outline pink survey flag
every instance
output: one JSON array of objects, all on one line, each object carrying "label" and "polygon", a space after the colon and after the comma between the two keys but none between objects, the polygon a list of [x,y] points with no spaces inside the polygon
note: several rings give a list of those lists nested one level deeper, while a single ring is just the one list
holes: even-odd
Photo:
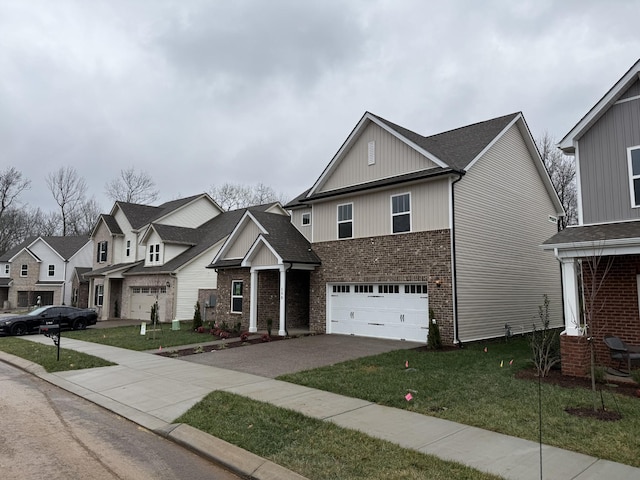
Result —
[{"label": "pink survey flag", "polygon": [[510,360],[509,365],[511,366],[512,365],[514,360],[512,360],[514,359]]},{"label": "pink survey flag", "polygon": [[486,353],[487,353],[488,350],[486,346],[484,349],[485,354]]},{"label": "pink survey flag", "polygon": [[161,345],[160,347],[159,345],[159,351],[163,350],[162,349]]},{"label": "pink survey flag", "polygon": [[408,359],[405,363],[405,368],[408,368],[409,366],[409,364]]},{"label": "pink survey flag", "polygon": [[412,397],[411,393],[407,393],[405,396],[405,398],[407,401],[411,401],[413,397]]}]

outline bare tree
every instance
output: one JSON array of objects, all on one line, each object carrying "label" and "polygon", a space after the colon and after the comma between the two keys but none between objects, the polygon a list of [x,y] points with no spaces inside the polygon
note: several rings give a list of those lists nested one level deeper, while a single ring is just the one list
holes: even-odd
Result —
[{"label": "bare tree", "polygon": [[68,235],[70,228],[76,220],[80,210],[85,200],[85,195],[87,188],[85,180],[78,174],[74,167],[61,167],[57,170],[48,174],[46,179],[48,187],[60,209],[60,215],[62,227],[62,236]]},{"label": "bare tree", "polygon": [[272,188],[261,183],[254,186],[238,184],[227,183],[217,186],[212,186],[208,192],[217,204],[225,210],[229,210],[243,208],[275,202],[285,203],[285,196],[282,194],[277,194]]},{"label": "bare tree", "polygon": [[125,202],[146,204],[151,203],[157,200],[159,196],[158,190],[154,188],[155,183],[147,172],[141,171],[137,174],[134,167],[120,171],[120,176],[105,184],[105,193],[113,201],[121,201]]},{"label": "bare tree", "polygon": [[81,205],[70,220],[69,224],[70,228],[70,232],[74,235],[89,235],[96,223],[101,213],[101,210],[94,197],[90,199],[83,201]]},{"label": "bare tree", "polygon": [[23,178],[22,173],[18,171],[15,167],[8,167],[0,173],[0,219],[1,219],[5,211],[12,206],[17,198],[22,192],[30,187],[30,180]]},{"label": "bare tree", "polygon": [[564,229],[567,225],[577,224],[577,197],[576,174],[575,162],[573,158],[565,155],[556,147],[554,138],[546,131],[543,135],[536,140],[537,146],[544,164],[565,211],[565,216],[559,220],[560,229]]}]

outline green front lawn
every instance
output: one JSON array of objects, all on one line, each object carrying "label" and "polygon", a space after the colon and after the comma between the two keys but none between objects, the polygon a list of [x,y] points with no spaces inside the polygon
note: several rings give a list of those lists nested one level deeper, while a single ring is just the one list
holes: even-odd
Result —
[{"label": "green front lawn", "polygon": [[146,335],[140,335],[140,325],[106,328],[89,328],[85,330],[77,331],[63,332],[63,342],[65,337],[112,346],[138,351],[150,350],[154,349],[199,343],[217,340],[218,338],[206,333],[198,333],[191,330],[189,326],[183,324],[180,330],[172,330],[170,325],[162,325],[161,331],[151,332],[148,324]]},{"label": "green front lawn", "polygon": [[[507,342],[479,343],[460,350],[441,352],[406,350],[397,351],[280,377],[282,380],[390,406],[450,420],[531,440],[538,441],[538,382],[513,378],[516,371],[529,366],[530,351],[526,339],[518,338]],[[591,390],[563,388],[541,383],[543,443],[614,461],[640,467],[640,399],[611,393],[613,388],[604,391],[603,396],[606,408],[622,412],[622,420],[611,422],[573,416],[566,413],[565,407],[592,406]],[[404,397],[409,393],[413,396],[410,402]]]},{"label": "green front lawn", "polygon": [[82,369],[115,365],[115,364],[97,357],[79,352],[62,348],[60,350],[60,361],[57,360],[57,347],[53,345],[45,345],[14,337],[2,337],[0,340],[0,350],[39,364],[44,367],[47,372],[52,372]]},{"label": "green front lawn", "polygon": [[392,443],[370,437],[355,431],[339,427],[332,423],[310,418],[298,413],[224,392],[214,392],[175,421],[187,424],[245,449],[314,480],[325,479],[353,480],[358,479],[431,479],[435,480],[490,479],[499,478],[461,465],[400,447]]}]

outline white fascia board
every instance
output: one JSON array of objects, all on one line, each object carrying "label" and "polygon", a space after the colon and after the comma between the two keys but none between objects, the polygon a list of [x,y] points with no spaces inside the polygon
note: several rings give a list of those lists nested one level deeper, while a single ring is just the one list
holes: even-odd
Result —
[{"label": "white fascia board", "polygon": [[40,264],[42,260],[26,247],[25,247],[21,249],[20,249],[15,255],[8,260],[8,262],[12,263],[14,259],[24,251],[25,251],[31,256]]},{"label": "white fascia board", "polygon": [[563,150],[570,150],[574,147],[576,142],[591,125],[604,114],[606,110],[618,100],[623,90],[627,88],[631,83],[640,77],[640,59],[614,84],[614,85],[588,112],[563,138],[558,144],[558,147]]},{"label": "white fascia board", "polygon": [[543,250],[555,250],[558,257],[570,257],[616,255],[623,255],[640,253],[640,238],[626,238],[624,239],[618,239],[598,241],[573,242],[541,245]]},{"label": "white fascia board", "polygon": [[44,238],[40,237],[38,237],[30,244],[26,247],[30,250],[36,243],[41,242],[52,252],[61,260],[64,262],[65,261],[64,257],[47,242]]},{"label": "white fascia board", "polygon": [[277,265],[283,265],[283,260],[264,237],[261,233],[257,238],[249,249],[247,253],[243,259],[241,263],[241,267],[251,267],[251,262],[253,259],[254,255],[258,252],[259,246],[263,245],[267,247],[271,252],[277,260]]},{"label": "white fascia board", "polygon": [[224,256],[234,242],[236,238],[240,233],[244,227],[249,221],[253,221],[257,225],[259,229],[262,234],[268,234],[267,230],[266,230],[248,209],[243,215],[227,238],[217,254],[213,259],[212,263],[214,263],[222,258],[226,258]]},{"label": "white fascia board", "polygon": [[325,183],[325,179],[333,172],[337,164],[341,161],[343,156],[351,147],[367,126],[369,121],[374,123],[387,132],[417,151],[440,167],[445,168],[450,168],[447,164],[434,155],[420,147],[385,124],[370,113],[366,112],[325,169],[308,192],[306,197],[312,196],[321,185]]}]

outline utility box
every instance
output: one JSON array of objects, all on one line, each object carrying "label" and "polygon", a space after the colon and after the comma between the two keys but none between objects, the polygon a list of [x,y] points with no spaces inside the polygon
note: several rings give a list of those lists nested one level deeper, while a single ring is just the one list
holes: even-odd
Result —
[{"label": "utility box", "polygon": [[172,320],[172,330],[176,331],[179,330],[180,330],[180,324],[179,320]]}]

